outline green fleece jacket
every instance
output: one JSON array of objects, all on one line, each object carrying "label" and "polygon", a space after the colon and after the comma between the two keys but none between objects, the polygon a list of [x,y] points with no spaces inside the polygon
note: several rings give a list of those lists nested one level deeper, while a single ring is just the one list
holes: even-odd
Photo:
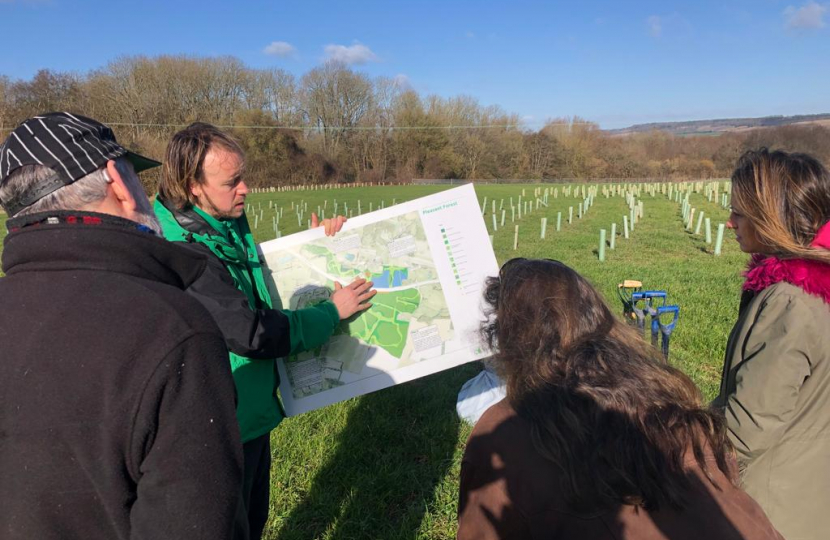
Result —
[{"label": "green fleece jacket", "polygon": [[[333,303],[328,301],[298,310],[283,310],[281,301],[260,261],[259,254],[245,216],[232,220],[217,220],[196,207],[178,210],[157,195],[154,210],[161,224],[165,238],[171,241],[201,244],[221,260],[237,288],[247,296],[247,305],[240,308],[254,310],[278,310],[286,317],[278,317],[287,323],[281,327],[290,333],[290,354],[317,348],[329,339],[339,323],[339,314]],[[274,359],[256,359],[236,354],[229,345],[231,367],[238,394],[237,414],[243,443],[268,433],[278,425],[284,416],[278,396],[279,377]],[[209,311],[215,314],[210,302],[204,302]],[[217,321],[224,335],[226,326]],[[225,335],[226,343],[232,343],[230,336]]]}]

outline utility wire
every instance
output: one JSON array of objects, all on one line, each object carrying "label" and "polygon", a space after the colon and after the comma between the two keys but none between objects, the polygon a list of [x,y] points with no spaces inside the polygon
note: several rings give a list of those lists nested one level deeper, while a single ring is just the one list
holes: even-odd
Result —
[{"label": "utility wire", "polygon": [[[404,126],[292,126],[250,125],[216,125],[216,127],[223,129],[283,130],[300,131],[385,131],[454,130],[499,129],[519,129],[528,125],[510,124],[493,124],[488,125]],[[110,122],[101,122],[112,127],[176,128],[185,127],[190,124],[184,123],[144,123]],[[530,125],[555,126],[597,125],[592,122],[552,122],[554,123],[534,124]],[[1,128],[0,132],[11,132],[15,128]]]},{"label": "utility wire", "polygon": [[[455,126],[390,126],[386,127],[376,126],[269,126],[247,125],[217,125],[216,127],[227,129],[277,129],[303,131],[363,131],[386,130],[395,130],[399,131],[408,130],[440,130],[463,129],[518,129],[520,125],[512,124],[506,125]],[[107,125],[112,126],[143,127],[180,127],[188,125],[186,124],[147,124],[125,123],[110,123],[102,122]]]}]

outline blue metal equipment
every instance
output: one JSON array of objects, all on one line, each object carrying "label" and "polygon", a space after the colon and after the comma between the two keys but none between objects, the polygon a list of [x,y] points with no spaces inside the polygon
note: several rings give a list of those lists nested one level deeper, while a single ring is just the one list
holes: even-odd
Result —
[{"label": "blue metal equipment", "polygon": [[645,301],[645,305],[647,312],[651,319],[652,339],[652,345],[656,347],[658,346],[658,332],[655,328],[654,320],[657,316],[658,308],[666,305],[667,299],[667,295],[666,291],[652,290],[642,292]]},{"label": "blue metal equipment", "polygon": [[[667,362],[669,355],[670,337],[675,328],[679,318],[680,307],[678,305],[658,306],[656,316],[652,318],[652,334],[655,335],[656,330],[656,326],[659,326],[660,333],[662,334],[662,352]],[[665,316],[671,314],[671,319],[668,323],[664,322]],[[656,338],[653,337],[653,343],[656,343]]]},{"label": "blue metal equipment", "polygon": [[618,294],[623,304],[623,314],[624,318],[628,323],[634,325],[638,321],[633,308],[633,300],[632,295],[642,290],[642,282],[634,280],[626,280],[622,283],[618,284]]}]

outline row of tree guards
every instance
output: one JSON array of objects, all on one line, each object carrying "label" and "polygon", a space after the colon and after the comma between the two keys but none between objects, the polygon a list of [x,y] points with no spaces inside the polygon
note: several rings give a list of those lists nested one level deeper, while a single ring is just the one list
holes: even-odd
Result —
[{"label": "row of tree guards", "polygon": [[[526,189],[522,189],[522,194],[518,196],[515,206],[513,197],[509,197],[510,219],[513,224],[517,218],[520,220],[541,208],[549,208],[549,197],[559,198],[559,188],[535,188],[531,199],[526,198]],[[500,199],[497,210],[495,199],[491,201],[492,232],[494,233],[505,226],[507,211],[504,207],[505,199]],[[581,185],[581,192],[582,199],[577,208],[577,216],[580,220],[587,212],[589,207],[593,205],[593,199],[596,194],[596,186],[588,187]],[[573,186],[565,186],[562,191],[564,196],[580,197],[580,189]],[[547,218],[541,218],[541,238],[545,239],[547,228]],[[562,226],[562,212],[557,212],[556,231],[560,231]],[[518,234],[519,226],[515,224],[514,233],[514,250],[518,248]],[[574,208],[570,206],[568,214],[568,224],[573,223]],[[482,205],[482,215],[486,214],[488,200],[486,196]],[[490,234],[491,243],[495,235]],[[500,211],[500,220],[497,218]]]},{"label": "row of tree guards", "polygon": [[[486,226],[491,229],[490,239],[492,244],[495,232],[507,226],[508,210],[510,222],[514,227],[513,250],[518,250],[520,229],[517,223],[541,209],[549,207],[550,198],[569,197],[581,199],[576,206],[569,206],[566,219],[563,211],[556,212],[555,231],[560,232],[565,218],[568,225],[585,217],[593,206],[597,196],[601,194],[604,198],[625,197],[629,212],[622,216],[622,238],[629,239],[636,226],[644,216],[643,194],[653,197],[663,195],[679,204],[685,230],[697,236],[703,233],[706,244],[712,244],[712,221],[704,212],[691,206],[689,198],[692,193],[702,194],[710,203],[717,204],[725,208],[729,208],[729,182],[725,182],[721,193],[721,181],[707,182],[661,183],[650,184],[570,185],[559,187],[544,187],[533,188],[531,197],[526,196],[529,188],[523,188],[520,195],[497,200],[485,196],[481,208]],[[270,223],[276,238],[282,237],[279,226],[286,207],[297,216],[298,227],[310,227],[309,203],[303,200],[298,203],[292,201],[289,206],[278,207],[273,200],[267,200],[268,208],[274,210]],[[606,258],[606,249],[615,250],[618,222],[613,222],[609,231],[603,228],[599,230],[598,260],[603,263]],[[338,203],[334,198],[330,215],[342,215],[350,217],[375,210],[374,204],[370,202],[365,207],[360,199],[355,206],[349,207],[347,202]],[[365,187],[380,185],[364,183],[360,184],[333,184],[322,186],[290,186],[253,191],[266,192],[294,191],[303,188],[313,190],[328,190],[352,187]],[[249,216],[253,214],[253,225],[256,230],[265,222],[265,211],[261,200],[256,208],[252,203],[245,206]],[[717,227],[713,253],[717,256],[721,254],[725,225],[721,222]],[[316,214],[323,220],[329,212],[328,199],[316,206]],[[548,232],[548,217],[541,217],[540,238],[545,239]],[[383,199],[377,208],[386,208]],[[489,209],[491,218],[486,220]],[[392,198],[392,206],[398,201]]]},{"label": "row of tree guards", "polygon": [[[356,209],[358,215],[362,215],[364,208],[361,200],[357,200],[357,208],[349,208],[348,203],[344,201],[341,207],[335,198],[333,202],[332,216],[343,215],[348,218],[354,217]],[[302,228],[304,218],[307,229],[312,225],[309,216],[308,202],[302,200],[296,204],[292,201],[289,209],[297,214],[298,227]],[[280,221],[284,214],[285,206],[281,207],[275,205],[273,200],[268,200],[268,208],[275,210],[271,224],[276,238],[281,238],[279,227]],[[264,223],[264,214],[265,210],[262,206],[261,200],[255,208],[253,204],[246,204],[246,214],[253,215],[254,221],[253,225],[254,229],[258,229],[261,223]],[[328,200],[324,200],[322,205],[317,205],[316,210],[317,215],[321,220],[326,219],[328,208]],[[367,211],[371,212],[375,209],[373,203],[369,202]],[[377,208],[381,209],[385,208],[385,202],[383,199]],[[392,206],[398,201],[393,197]]]},{"label": "row of tree guards", "polygon": [[[699,237],[701,233],[701,225],[704,225],[705,236],[704,236],[706,244],[712,245],[712,228],[710,218],[705,216],[705,212],[702,210],[698,212],[696,226],[694,221],[696,210],[689,202],[689,191],[686,191],[685,195],[681,197],[680,191],[675,194],[675,202],[680,202],[681,206],[681,213],[683,220],[685,229]],[[716,201],[725,209],[729,209],[729,196],[725,193],[721,193],[718,201],[718,182],[711,182],[703,186],[704,194],[712,204]],[[725,224],[719,223],[717,229],[717,234],[714,249],[714,255],[719,256],[722,250],[722,246],[725,229]]]},{"label": "row of tree guards", "polygon": [[299,191],[313,191],[332,190],[352,188],[373,187],[396,185],[400,184],[388,182],[351,182],[347,183],[308,184],[262,188],[253,188],[249,191],[254,194]]},{"label": "row of tree guards", "polygon": [[[696,209],[689,204],[689,194],[702,192],[709,202],[719,204],[725,208],[729,208],[729,196],[725,193],[719,193],[720,182],[693,182],[674,184],[646,184],[601,186],[601,192],[606,199],[615,196],[625,197],[629,208],[629,214],[623,216],[623,237],[627,239],[644,215],[644,202],[638,199],[644,192],[654,198],[658,193],[681,204],[681,214],[685,229],[698,237],[701,233],[701,227],[705,222],[705,242],[712,245],[712,226],[710,217],[704,217],[704,211],[697,212],[698,221],[695,227],[694,220]],[[536,210],[541,206],[548,207],[548,197],[552,194],[555,199],[559,197],[559,188],[535,188],[534,193],[535,201],[521,200],[525,193],[524,188],[515,207],[512,198],[508,198],[511,212],[511,223]],[[606,256],[606,248],[614,250],[616,246],[617,222],[611,224],[610,239],[606,228],[599,230],[598,260],[604,263]],[[582,219],[593,205],[600,186],[584,186],[580,187],[583,200],[577,205],[577,218]],[[499,202],[499,209],[501,213],[500,226],[497,217],[496,200],[491,201],[492,233],[505,225],[506,210],[502,208],[505,202],[503,198]],[[725,224],[721,223],[717,225],[717,233],[714,249],[714,256],[721,256]],[[580,197],[580,189],[573,190],[573,186],[563,187],[563,196]],[[546,239],[548,218],[542,217],[540,223],[540,239]],[[519,224],[514,226],[513,250],[518,250],[519,238]],[[556,231],[560,232],[562,223],[562,212],[557,212]],[[568,208],[568,224],[573,223],[574,207]],[[485,196],[481,213],[486,214],[488,201]],[[725,182],[725,191],[730,189],[729,183]],[[490,234],[490,241],[494,242],[494,234]]]},{"label": "row of tree guards", "polygon": [[[643,202],[637,200],[642,188],[636,186],[617,186],[602,186],[602,193],[606,199],[614,195],[625,196],[629,207],[629,215],[623,217],[624,228],[623,232],[625,239],[629,238],[630,232],[643,216],[644,206]],[[555,199],[559,197],[559,188],[535,188],[532,196],[536,199],[522,201],[526,190],[522,189],[522,195],[518,197],[517,206],[513,205],[513,197],[509,198],[509,205],[511,212],[511,224],[515,221],[517,215],[519,220],[542,207],[547,208],[550,195]],[[577,206],[577,219],[582,219],[593,205],[596,197],[599,192],[600,186],[587,186],[583,185],[574,189],[574,186],[564,186],[562,192],[564,197],[583,197]],[[491,205],[492,233],[498,232],[499,222],[497,218],[496,201],[492,200]],[[599,257],[601,261],[605,261],[606,230],[602,229],[600,233],[600,242]],[[499,203],[499,210],[501,214],[500,226],[504,228],[507,210],[503,208],[505,200],[501,199]],[[540,238],[545,240],[547,231],[547,217],[542,217],[540,224]],[[614,249],[616,241],[616,223],[613,223],[609,248]],[[519,230],[519,225],[514,225],[514,234],[513,249],[518,250]],[[557,212],[556,227],[557,232],[561,231],[563,212]],[[569,206],[567,223],[572,225],[574,217],[574,206]],[[487,199],[485,196],[481,212],[486,215],[487,207]],[[495,235],[491,233],[490,238],[492,243]]]},{"label": "row of tree guards", "polygon": [[[316,191],[385,186],[391,185],[385,182],[356,182],[350,183],[313,184],[251,189],[252,194],[298,191]],[[305,217],[306,228],[310,228],[311,222],[308,212],[308,203],[303,200],[297,206],[292,200],[290,210],[295,211],[298,222],[298,227],[302,228]],[[271,223],[276,238],[280,238],[282,234],[279,228],[280,221],[283,216],[285,207],[276,207],[273,200],[268,200],[268,207],[276,210]],[[250,216],[253,212],[254,220],[254,229],[258,229],[259,225],[264,222],[264,211],[260,200],[258,208],[254,209],[252,204],[246,205],[246,211]],[[317,205],[317,214],[320,219],[325,219],[328,200],[325,200],[323,206]],[[349,209],[348,204],[344,202],[342,208],[342,214],[348,218],[354,217],[354,208]],[[334,198],[333,211],[334,216],[338,215],[338,201]],[[362,203],[358,199],[357,215],[363,214]],[[373,204],[369,203],[368,208],[369,212],[373,211]],[[381,201],[380,209],[385,207],[385,202]],[[395,198],[392,204],[396,204]]]}]

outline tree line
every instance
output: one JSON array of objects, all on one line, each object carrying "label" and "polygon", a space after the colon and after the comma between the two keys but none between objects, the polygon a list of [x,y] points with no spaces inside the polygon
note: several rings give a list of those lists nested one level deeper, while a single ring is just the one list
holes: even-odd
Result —
[{"label": "tree line", "polygon": [[746,149],[764,146],[814,154],[826,163],[830,162],[830,129],[817,125],[793,125],[708,136],[677,136],[658,131],[615,136],[600,129],[598,125],[577,117],[552,119],[537,131],[523,126],[519,116],[496,106],[484,106],[471,96],[443,97],[419,94],[401,80],[383,77],[372,78],[337,61],[325,63],[297,77],[281,69],[251,69],[234,57],[140,56],[119,58],[99,69],[82,74],[40,70],[29,80],[16,80],[0,75],[0,133],[3,138],[23,119],[47,111],[66,110],[96,118],[113,126],[122,143],[159,159],[171,134],[195,120],[226,126],[246,149],[248,181],[255,188],[289,184],[341,182],[408,182],[414,179],[491,179],[708,178],[729,176],[739,155]]}]

